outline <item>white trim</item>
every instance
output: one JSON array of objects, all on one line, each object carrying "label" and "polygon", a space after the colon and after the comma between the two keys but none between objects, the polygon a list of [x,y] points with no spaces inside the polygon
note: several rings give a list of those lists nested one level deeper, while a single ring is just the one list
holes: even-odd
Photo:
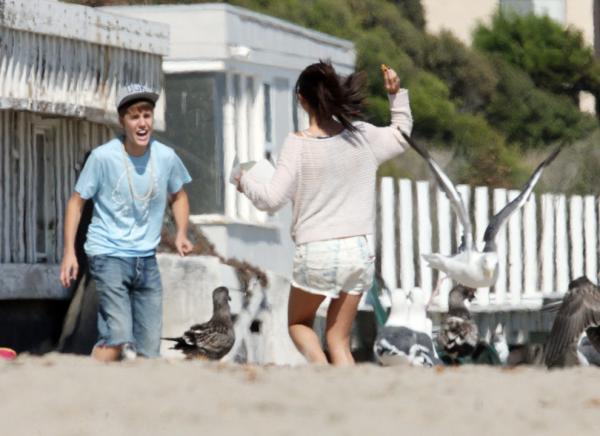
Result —
[{"label": "white trim", "polygon": [[169,74],[203,72],[221,72],[225,71],[227,66],[225,61],[203,60],[165,60],[162,65],[164,73]]},{"label": "white trim", "polygon": [[281,224],[274,222],[260,222],[244,220],[220,214],[200,214],[198,215],[190,215],[190,223],[197,225],[231,225],[231,224],[248,226],[266,229],[279,230],[281,229]]}]

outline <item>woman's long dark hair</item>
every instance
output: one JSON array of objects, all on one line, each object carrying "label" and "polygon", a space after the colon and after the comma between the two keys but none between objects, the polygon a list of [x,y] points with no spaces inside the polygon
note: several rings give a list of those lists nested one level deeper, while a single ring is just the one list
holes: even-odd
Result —
[{"label": "woman's long dark hair", "polygon": [[365,95],[366,74],[361,71],[342,78],[337,74],[330,61],[321,61],[311,64],[302,71],[296,83],[295,89],[296,93],[301,95],[320,121],[330,120],[333,116],[349,131],[355,131],[356,127],[351,122],[363,118],[363,114]]}]

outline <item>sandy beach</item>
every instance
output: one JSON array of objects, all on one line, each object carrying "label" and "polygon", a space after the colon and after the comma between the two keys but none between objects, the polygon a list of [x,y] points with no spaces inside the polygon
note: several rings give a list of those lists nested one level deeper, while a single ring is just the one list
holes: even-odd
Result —
[{"label": "sandy beach", "polygon": [[473,366],[457,368],[422,369],[405,367],[383,368],[370,363],[344,369],[305,366],[291,367],[263,367],[176,360],[161,360],[103,364],[84,357],[50,354],[43,357],[23,356],[12,362],[0,362],[0,384],[3,400],[0,415],[2,434],[9,435],[262,435],[353,435],[386,434],[427,435],[431,434],[516,435],[591,435],[600,433],[600,368],[579,368],[549,372],[540,368],[503,369]]}]

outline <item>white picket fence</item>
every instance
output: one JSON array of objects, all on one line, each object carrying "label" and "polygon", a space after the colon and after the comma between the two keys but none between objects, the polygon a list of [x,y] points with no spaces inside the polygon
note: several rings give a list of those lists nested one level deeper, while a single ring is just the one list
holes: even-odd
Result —
[{"label": "white picket fence", "polygon": [[[569,196],[548,193],[537,196],[533,195],[522,209],[514,213],[498,234],[496,240],[500,262],[499,279],[493,288],[479,289],[472,310],[488,312],[538,309],[545,297],[556,297],[566,293],[570,280],[585,274],[593,282],[597,282],[598,262],[598,222],[597,199],[593,196]],[[409,290],[416,286],[422,287],[428,297],[437,283],[438,273],[427,266],[420,254],[435,252],[452,254],[460,242],[462,230],[444,194],[427,181],[395,180],[391,178],[382,178],[379,192],[379,252],[382,276],[388,287]],[[477,247],[481,250],[484,231],[491,216],[518,195],[520,191],[460,185],[458,189],[471,215]],[[449,290],[452,286],[451,280],[445,280],[432,306],[435,310],[446,310]]]}]

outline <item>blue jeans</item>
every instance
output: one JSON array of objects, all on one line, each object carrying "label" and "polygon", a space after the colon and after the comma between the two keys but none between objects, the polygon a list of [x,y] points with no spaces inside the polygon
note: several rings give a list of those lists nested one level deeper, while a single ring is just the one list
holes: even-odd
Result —
[{"label": "blue jeans", "polygon": [[159,353],[162,324],[162,288],[159,269],[155,256],[143,257],[116,257],[103,255],[89,256],[89,261],[91,276],[95,280],[99,302],[98,325],[99,337],[97,345],[116,346],[127,343],[132,344],[138,354],[148,357],[157,357]]}]

